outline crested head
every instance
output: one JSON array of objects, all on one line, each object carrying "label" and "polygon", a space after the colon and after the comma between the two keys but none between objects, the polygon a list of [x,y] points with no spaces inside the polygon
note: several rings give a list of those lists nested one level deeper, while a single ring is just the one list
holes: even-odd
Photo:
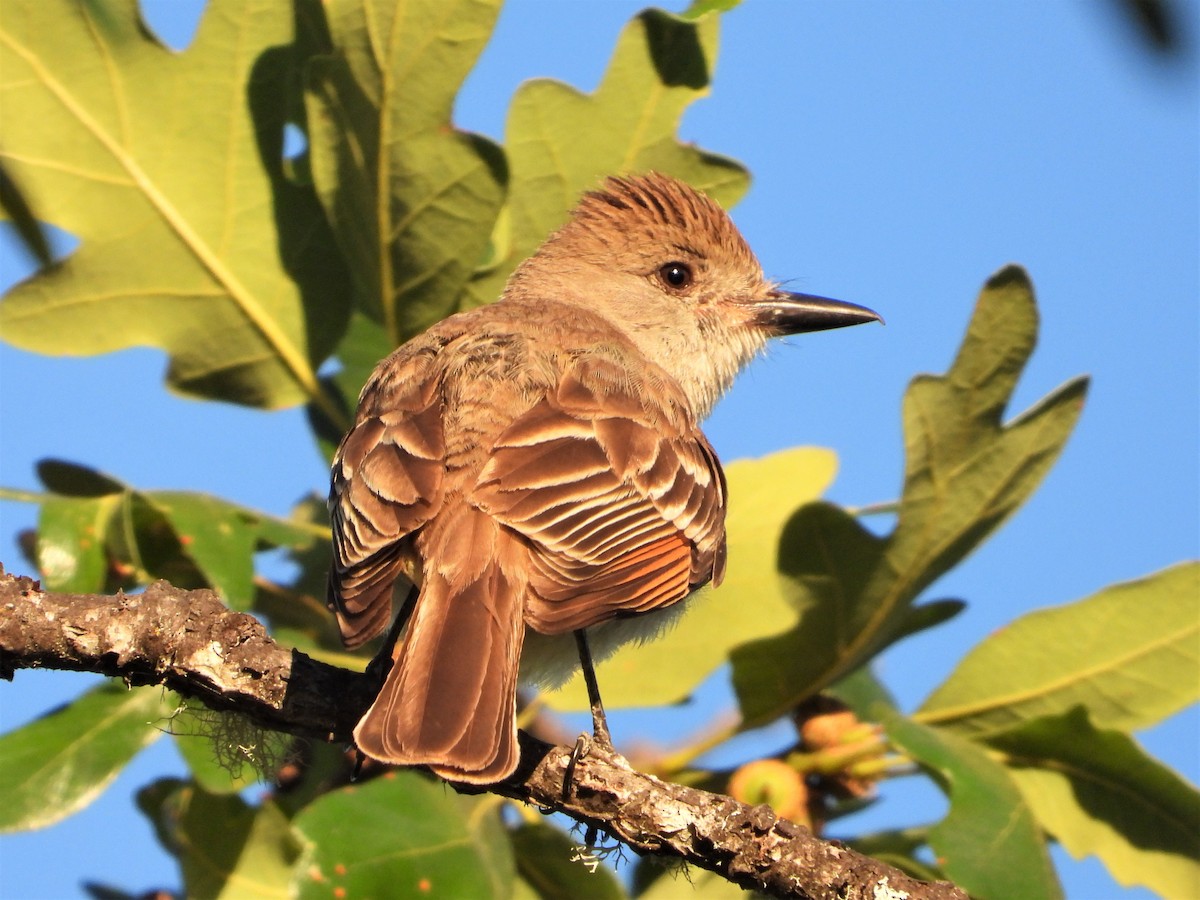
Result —
[{"label": "crested head", "polygon": [[605,316],[624,331],[650,360],[658,362],[681,384],[699,414],[705,415],[739,370],[764,345],[769,333],[746,326],[754,303],[770,295],[775,286],[767,281],[755,256],[724,210],[710,198],[683,182],[658,173],[607,178],[601,189],[585,193],[567,221],[511,277],[504,297],[545,298],[576,304]]},{"label": "crested head", "polygon": [[851,304],[784,292],[765,278],[755,255],[723,209],[708,197],[683,182],[656,172],[643,175],[608,178],[601,189],[585,193],[565,224],[513,273],[502,298],[532,304],[551,300],[581,307],[621,330],[646,358],[676,379],[699,417],[705,416],[736,375],[771,336],[836,327],[879,318],[873,312]]}]

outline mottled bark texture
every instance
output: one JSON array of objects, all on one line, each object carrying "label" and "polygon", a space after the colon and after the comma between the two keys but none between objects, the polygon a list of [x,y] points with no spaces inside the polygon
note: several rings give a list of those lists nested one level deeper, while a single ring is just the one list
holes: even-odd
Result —
[{"label": "mottled bark texture", "polygon": [[[0,567],[0,675],[9,680],[18,668],[48,668],[94,672],[122,678],[131,684],[162,684],[217,710],[237,710],[267,728],[321,740],[348,741],[353,726],[372,699],[377,682],[366,675],[332,667],[276,644],[256,618],[227,609],[211,590],[182,590],[160,581],[141,594],[106,596],[44,592],[33,579],[8,575]],[[744,805],[726,796],[670,783],[633,770],[624,759],[594,747],[577,762],[568,795],[562,790],[572,748],[551,745],[521,733],[521,764],[513,777],[486,790],[549,810],[562,812],[642,853],[678,858],[778,898],[966,900],[966,894],[946,883],[926,884],[778,817],[768,807]]]}]

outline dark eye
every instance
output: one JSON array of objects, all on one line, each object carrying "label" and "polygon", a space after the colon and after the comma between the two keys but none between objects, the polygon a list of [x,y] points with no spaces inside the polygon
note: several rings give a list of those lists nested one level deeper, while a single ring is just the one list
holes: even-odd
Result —
[{"label": "dark eye", "polygon": [[659,270],[659,276],[666,285],[675,289],[683,289],[692,283],[693,275],[691,268],[686,264],[678,262],[674,262],[663,265]]}]

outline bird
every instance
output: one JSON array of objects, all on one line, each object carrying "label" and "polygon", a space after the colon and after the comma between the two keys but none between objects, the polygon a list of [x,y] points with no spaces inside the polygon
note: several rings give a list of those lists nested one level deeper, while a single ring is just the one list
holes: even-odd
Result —
[{"label": "bird", "polygon": [[[327,597],[347,647],[355,648],[386,631],[380,690],[352,733],[360,755],[388,764],[425,767],[451,782],[488,785],[511,777],[520,761],[515,713],[518,684],[560,684],[579,665],[585,670],[597,739],[610,742],[592,666],[625,642],[651,637],[677,616],[695,590],[721,581],[726,565],[726,482],[716,453],[699,426],[736,376],[772,337],[883,320],[872,310],[852,303],[786,291],[766,277],[752,250],[720,205],[681,180],[653,172],[610,177],[582,196],[564,224],[512,272],[497,302],[448,316],[380,361],[361,391],[353,425],[335,452],[328,500],[334,542]],[[393,623],[393,597],[404,597]]]}]

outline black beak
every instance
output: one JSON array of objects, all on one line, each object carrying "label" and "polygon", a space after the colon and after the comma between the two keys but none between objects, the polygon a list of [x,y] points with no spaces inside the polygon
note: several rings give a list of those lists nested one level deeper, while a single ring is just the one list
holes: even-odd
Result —
[{"label": "black beak", "polygon": [[871,309],[851,303],[812,295],[775,291],[767,299],[754,304],[753,324],[776,336],[833,329],[875,321],[883,323],[882,317]]}]

